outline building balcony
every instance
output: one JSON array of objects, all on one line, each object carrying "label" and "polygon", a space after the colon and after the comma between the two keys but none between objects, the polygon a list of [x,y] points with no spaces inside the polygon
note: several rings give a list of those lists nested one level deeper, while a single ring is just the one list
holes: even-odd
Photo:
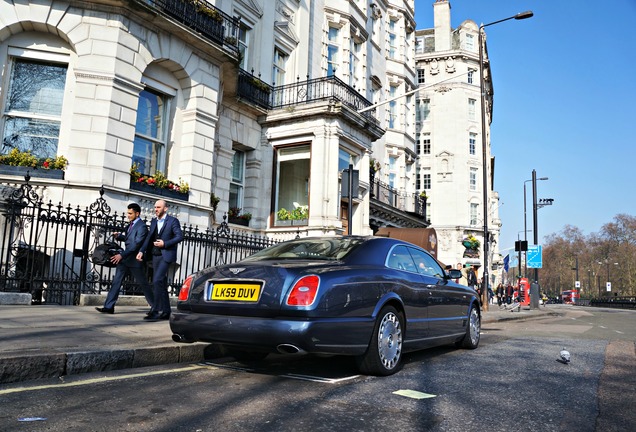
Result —
[{"label": "building balcony", "polygon": [[426,228],[429,224],[426,217],[426,198],[422,198],[416,194],[411,194],[402,192],[378,180],[371,176],[371,194],[370,207],[372,226],[377,227],[381,226],[413,228]]},{"label": "building balcony", "polygon": [[234,57],[238,58],[239,54],[238,37],[239,19],[228,15],[205,0],[132,0],[136,3],[185,26],[189,28],[207,40],[227,51]]},{"label": "building balcony", "polygon": [[268,111],[287,108],[297,108],[301,106],[323,101],[340,104],[347,110],[363,119],[367,127],[376,130],[381,131],[380,123],[375,116],[375,108],[359,114],[359,111],[372,105],[367,99],[354,89],[338,78],[334,76],[303,80],[297,79],[296,83],[277,86],[270,85],[251,73],[239,68],[237,95],[241,100],[249,102]]}]

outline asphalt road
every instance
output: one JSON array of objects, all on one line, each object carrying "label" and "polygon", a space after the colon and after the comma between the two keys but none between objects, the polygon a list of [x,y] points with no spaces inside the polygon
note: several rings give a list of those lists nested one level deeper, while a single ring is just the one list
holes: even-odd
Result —
[{"label": "asphalt road", "polygon": [[[358,376],[351,358],[304,358],[277,356],[246,366],[227,359],[218,359],[207,364],[179,365],[80,375],[54,381],[27,382],[0,387],[0,431],[290,431],[484,431],[636,431],[636,422],[630,414],[636,401],[635,311],[603,310],[556,305],[564,310],[565,316],[485,325],[479,349],[471,351],[445,347],[406,355],[403,371],[389,377]],[[571,352],[571,364],[557,362],[559,352],[564,346]]]}]

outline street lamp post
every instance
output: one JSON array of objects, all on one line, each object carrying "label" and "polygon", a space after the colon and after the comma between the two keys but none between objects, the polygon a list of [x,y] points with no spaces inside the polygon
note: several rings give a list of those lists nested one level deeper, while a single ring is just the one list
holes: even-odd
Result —
[{"label": "street lamp post", "polygon": [[[608,286],[611,282],[610,275],[610,262],[608,257],[607,259],[606,257],[605,262],[607,269],[607,284]],[[599,284],[599,299],[601,296],[600,281]],[[598,264],[601,265],[603,264],[599,260]],[[618,266],[619,263],[612,263],[617,266]]]},{"label": "street lamp post", "polygon": [[[542,199],[540,203],[537,202],[537,197],[536,170],[533,169],[532,173],[533,193],[533,206],[534,246],[538,245],[538,217],[537,213],[538,209],[552,204],[554,200],[552,199]],[[530,294],[531,298],[530,309],[539,309],[539,285],[538,268],[534,267],[534,279],[530,287]]]},{"label": "street lamp post", "polygon": [[[524,229],[526,233],[525,236],[524,241],[525,239],[527,245],[527,232],[532,232],[532,230],[527,230],[527,213],[526,209],[527,209],[526,187],[526,183],[534,181],[531,179],[529,180],[525,180],[524,183]],[[524,253],[524,258],[526,259],[524,267],[524,274],[527,278],[527,249]],[[535,180],[542,180],[540,181],[548,180],[548,177],[542,177]]]},{"label": "street lamp post", "polygon": [[488,227],[488,159],[486,132],[486,113],[485,104],[486,100],[485,93],[484,64],[484,50],[483,29],[489,26],[513,19],[518,20],[529,18],[533,16],[533,11],[526,11],[507,18],[480,25],[478,38],[479,48],[480,83],[481,101],[482,156],[483,162],[482,172],[483,182],[483,207],[484,211],[483,232],[483,256],[484,268],[483,275],[484,287],[482,287],[482,304],[484,312],[488,310],[488,298],[489,276],[488,262],[489,244],[490,239]]}]

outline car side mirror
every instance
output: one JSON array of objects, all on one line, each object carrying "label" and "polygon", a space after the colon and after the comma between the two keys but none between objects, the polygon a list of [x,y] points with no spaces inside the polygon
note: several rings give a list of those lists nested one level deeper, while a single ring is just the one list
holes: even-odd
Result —
[{"label": "car side mirror", "polygon": [[462,277],[462,273],[460,270],[456,269],[451,269],[449,270],[448,271],[448,278],[453,279],[459,279]]}]

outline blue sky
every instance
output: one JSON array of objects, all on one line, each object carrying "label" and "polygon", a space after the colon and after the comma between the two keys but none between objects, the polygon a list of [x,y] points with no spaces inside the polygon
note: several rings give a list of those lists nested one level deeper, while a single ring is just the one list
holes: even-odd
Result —
[{"label": "blue sky", "polygon": [[[524,230],[523,192],[524,181],[532,179],[532,169],[549,180],[537,182],[537,198],[554,198],[554,204],[538,210],[539,245],[547,235],[561,231],[565,225],[577,226],[585,235],[597,232],[620,212],[636,216],[636,198],[629,193],[636,182],[636,141],[636,31],[632,28],[636,22],[636,0],[573,1],[567,0],[451,0],[451,21],[453,29],[467,18],[484,25],[531,9],[535,16],[525,20],[512,20],[486,27],[488,51],[492,66],[495,97],[491,137],[493,154],[496,158],[495,189],[500,195],[500,217],[503,224],[499,247],[504,256]],[[433,28],[433,0],[415,0],[417,29]],[[532,230],[532,182],[527,182],[527,227]],[[534,233],[528,232],[529,244],[533,244]]]}]

